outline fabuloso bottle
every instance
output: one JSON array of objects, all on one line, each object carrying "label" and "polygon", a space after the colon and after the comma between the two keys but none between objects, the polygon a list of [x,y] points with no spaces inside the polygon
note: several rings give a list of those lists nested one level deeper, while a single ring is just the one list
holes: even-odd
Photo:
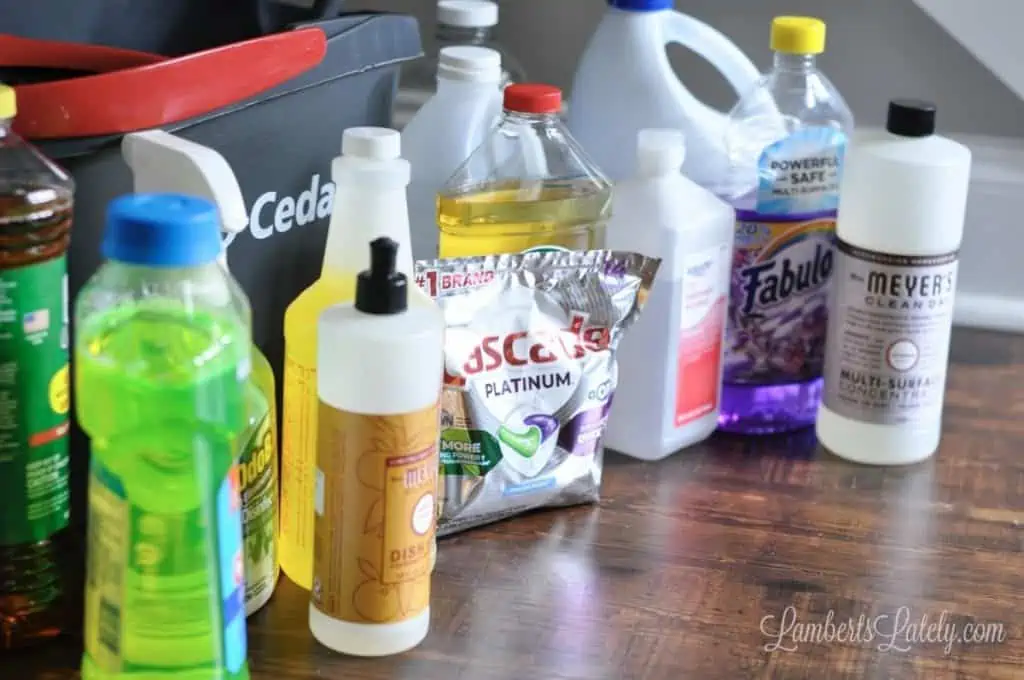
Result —
[{"label": "fabuloso bottle", "polygon": [[[266,603],[274,591],[280,573],[277,550],[278,510],[277,410],[273,371],[266,357],[254,343],[252,350],[252,375],[245,387],[246,427],[238,441],[237,457],[241,487],[247,614],[252,614]],[[239,184],[230,166],[221,154],[212,149],[161,130],[148,130],[125,135],[122,142],[122,155],[132,171],[136,193],[178,191],[209,199],[216,205],[225,235],[225,246],[218,260],[228,272],[227,246],[235,236],[248,226],[248,214]]]},{"label": "fabuloso bottle", "polygon": [[819,19],[781,16],[772,23],[771,42],[775,55],[774,68],[734,107],[726,134],[731,166],[729,186],[722,188],[737,210],[736,237],[730,291],[720,429],[744,433],[782,432],[813,425],[820,399],[828,309],[827,296],[835,259],[833,248],[838,190],[847,138],[853,127],[853,118],[842,97],[816,66],[816,56],[825,49],[825,25]]},{"label": "fabuloso bottle", "polygon": [[66,252],[70,239],[74,185],[70,177],[15,134],[10,128],[17,108],[14,89],[0,84],[0,292],[0,402],[3,406],[0,428],[0,649],[24,646],[59,635],[68,625],[68,566],[77,563],[69,524],[70,510],[68,433],[69,427],[68,306]]},{"label": "fabuloso bottle", "polygon": [[240,288],[217,262],[221,247],[219,219],[212,202],[176,194],[137,194],[118,199],[110,206],[102,250],[107,261],[82,289],[75,306],[75,403],[79,421],[90,439],[89,525],[82,680],[146,679],[157,680],[241,680],[248,677],[246,658],[245,589],[238,469],[234,464],[237,442],[246,425],[245,387],[250,375],[251,337],[249,304]]},{"label": "fabuloso bottle", "polygon": [[396,270],[396,252],[401,246],[386,237],[373,240],[370,268],[359,274],[354,304],[331,307],[320,316],[318,375],[320,412],[315,491],[315,556],[309,627],[317,640],[333,650],[359,656],[379,656],[399,653],[417,645],[428,633],[432,544],[434,539],[438,459],[440,380],[444,364],[444,320],[438,308],[407,305],[412,286],[406,276]]},{"label": "fabuloso bottle", "polygon": [[963,234],[971,160],[968,148],[935,134],[935,106],[925,102],[901,100],[890,102],[886,131],[859,137],[851,148],[843,182],[837,233],[836,272],[829,323],[824,399],[817,421],[817,434],[824,446],[838,455],[863,464],[894,465],[915,463],[933,455],[939,446],[959,251]]},{"label": "fabuloso bottle", "polygon": [[[399,243],[398,271],[411,278],[413,273],[406,191],[410,177],[409,163],[400,157],[400,134],[387,128],[361,127],[344,131],[341,156],[333,160],[332,177],[337,187],[324,255],[321,277],[298,296],[287,309],[284,322],[285,350],[282,447],[280,556],[281,568],[290,579],[308,591],[312,581],[314,477],[319,403],[317,396],[317,321],[324,308],[354,300],[356,276],[370,265],[366,243],[384,235]],[[410,304],[435,308],[432,299],[415,285],[409,293]]]}]

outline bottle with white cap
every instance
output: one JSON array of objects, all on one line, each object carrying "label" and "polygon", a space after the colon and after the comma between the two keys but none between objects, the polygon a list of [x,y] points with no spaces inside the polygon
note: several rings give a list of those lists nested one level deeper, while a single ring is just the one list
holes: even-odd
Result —
[{"label": "bottle with white cap", "polygon": [[636,174],[615,186],[611,218],[607,233],[607,248],[660,256],[663,261],[643,314],[620,345],[618,357],[620,379],[606,434],[606,445],[639,460],[656,460],[706,439],[716,429],[721,397],[722,357],[734,233],[734,212],[728,204],[681,174],[685,156],[684,135],[676,129],[642,129],[637,136]]},{"label": "bottle with white cap", "polygon": [[499,85],[502,76],[500,53],[489,48],[470,46],[455,46],[442,49],[437,74],[437,91],[415,115],[402,132],[404,155],[411,165],[411,178],[408,194],[413,255],[414,259],[431,259],[437,257],[438,233],[436,218],[436,200],[438,191],[455,171],[483,141],[502,112],[502,97]]},{"label": "bottle with white cap", "polygon": [[837,455],[862,464],[897,465],[916,463],[932,456],[939,447],[956,284],[958,256],[963,234],[972,153],[965,146],[935,134],[935,106],[919,100],[890,101],[886,130],[857,135],[848,152],[840,190],[835,259],[825,352],[824,395],[816,423],[817,436],[825,447]]},{"label": "bottle with white cap", "polygon": [[403,130],[413,116],[436,91],[436,81],[441,51],[450,46],[469,46],[488,47],[500,52],[502,67],[501,88],[510,83],[526,81],[526,75],[518,60],[494,40],[493,34],[499,19],[499,5],[491,0],[440,0],[437,4],[436,24],[433,45],[427,47],[425,56],[403,68],[393,107],[393,124],[396,129]]},{"label": "bottle with white cap", "polygon": [[439,461],[441,376],[444,368],[444,320],[435,310],[408,304],[410,291],[418,287],[394,266],[401,246],[382,236],[361,249],[372,253],[369,268],[359,274],[354,304],[336,305],[324,311],[319,320],[320,341],[318,372],[321,438],[316,467],[314,584],[309,609],[309,625],[314,638],[330,649],[355,656],[380,656],[401,653],[419,644],[428,632],[430,617],[431,548],[436,526],[436,502]]},{"label": "bottle with white cap", "polygon": [[[336,190],[320,277],[287,307],[284,322],[285,352],[283,384],[280,556],[281,569],[294,583],[308,590],[313,585],[314,485],[318,433],[317,358],[317,322],[325,308],[354,300],[357,274],[369,268],[368,243],[379,237],[387,237],[399,244],[397,270],[411,279],[413,274],[406,193],[410,175],[410,164],[400,156],[400,133],[389,128],[357,127],[344,130],[341,155],[332,162],[332,176]],[[424,306],[440,314],[430,297],[417,286],[410,287],[409,306]]]}]

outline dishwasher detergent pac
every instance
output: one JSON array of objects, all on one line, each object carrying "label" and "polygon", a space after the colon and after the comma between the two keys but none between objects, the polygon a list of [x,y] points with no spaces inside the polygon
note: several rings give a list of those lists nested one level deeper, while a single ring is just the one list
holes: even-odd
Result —
[{"label": "dishwasher detergent pac", "polygon": [[636,254],[601,250],[585,252],[550,250],[522,254],[479,256],[417,263],[417,283],[434,298],[446,317],[445,370],[441,416],[439,518],[438,535],[445,535],[541,507],[566,506],[598,500],[601,475],[603,436],[617,381],[616,348],[625,329],[637,319],[661,260]]}]

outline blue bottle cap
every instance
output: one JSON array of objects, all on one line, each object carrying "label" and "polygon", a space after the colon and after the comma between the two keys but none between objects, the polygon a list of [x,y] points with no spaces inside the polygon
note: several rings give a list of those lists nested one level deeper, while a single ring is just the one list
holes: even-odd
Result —
[{"label": "blue bottle cap", "polygon": [[220,221],[216,206],[208,200],[180,194],[166,193],[123,195],[109,203],[106,228],[101,248],[103,256],[107,259],[130,264],[167,268],[196,266],[216,261],[221,250]]},{"label": "blue bottle cap", "polygon": [[608,0],[609,5],[618,9],[629,11],[655,11],[675,8],[673,0]]}]

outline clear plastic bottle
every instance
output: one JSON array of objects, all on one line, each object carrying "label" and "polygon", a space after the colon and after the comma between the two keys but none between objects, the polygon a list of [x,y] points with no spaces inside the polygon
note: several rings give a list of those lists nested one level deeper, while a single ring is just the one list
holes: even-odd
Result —
[{"label": "clear plastic bottle", "polygon": [[503,88],[510,83],[526,82],[526,74],[519,62],[513,55],[494,40],[493,34],[499,18],[498,5],[491,0],[440,0],[437,5],[437,21],[433,47],[423,57],[402,68],[398,89],[394,100],[392,126],[401,131],[416,113],[437,90],[437,80],[440,52],[444,47],[466,45],[488,47],[500,53],[503,73],[499,87]]},{"label": "clear plastic bottle", "polygon": [[829,285],[834,261],[833,248],[839,185],[847,139],[853,128],[853,117],[841,95],[817,67],[816,58],[825,48],[825,24],[817,19],[802,17],[777,17],[772,24],[771,43],[775,54],[774,67],[738,103],[731,114],[726,137],[731,166],[728,185],[721,190],[737,210],[736,238],[732,270],[720,429],[750,434],[788,431],[813,425],[821,396]]},{"label": "clear plastic bottle", "polygon": [[101,250],[108,261],[94,274],[76,299],[75,398],[77,418],[90,439],[89,526],[82,680],[109,680],[144,677],[154,680],[243,680],[248,678],[240,485],[236,454],[246,417],[245,389],[251,370],[250,306],[243,291],[217,261],[222,249],[218,212],[209,201],[176,194],[135,194],[112,202]]},{"label": "clear plastic bottle", "polygon": [[68,312],[66,254],[70,236],[74,186],[71,178],[12,131],[11,124],[17,109],[14,89],[0,84],[0,290],[0,401],[3,405],[3,417],[0,421],[0,649],[22,646],[59,635],[68,623],[68,568],[78,564],[69,530],[69,411]]},{"label": "clear plastic bottle", "polygon": [[512,84],[504,90],[504,112],[500,123],[445,184],[438,197],[439,252],[443,258],[517,252],[539,248],[586,250],[604,247],[606,224],[610,216],[612,187],[601,171],[594,166],[559,118],[562,98],[559,88],[541,84]]}]

